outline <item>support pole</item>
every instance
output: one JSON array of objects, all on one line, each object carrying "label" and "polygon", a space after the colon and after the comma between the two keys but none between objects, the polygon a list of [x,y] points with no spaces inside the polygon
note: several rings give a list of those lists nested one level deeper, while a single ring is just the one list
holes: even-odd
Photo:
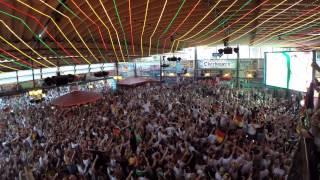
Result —
[{"label": "support pole", "polygon": [[[162,61],[164,60],[165,56],[161,57],[160,55],[160,83],[162,83],[162,77],[163,69],[162,64],[163,66]],[[163,59],[162,60],[162,58],[163,58]]]},{"label": "support pole", "polygon": [[[119,75],[118,66],[118,62],[116,62],[116,76],[118,77]],[[118,79],[118,78],[117,78],[117,79]]]},{"label": "support pole", "polygon": [[195,47],[195,51],[194,66],[194,81],[196,81],[198,77],[198,62],[197,51],[197,47]]},{"label": "support pole", "polygon": [[136,60],[134,60],[134,76],[137,77],[137,71],[136,64]]},{"label": "support pole", "polygon": [[35,88],[35,77],[34,73],[33,60],[32,62],[32,72],[33,84],[33,88]]},{"label": "support pole", "polygon": [[17,81],[16,88],[18,92],[19,89],[19,84],[18,71],[16,71],[16,83]]},{"label": "support pole", "polygon": [[[317,59],[316,55],[316,51],[314,50],[312,51],[313,57],[312,62],[315,63],[316,63],[316,57]],[[313,68],[312,73],[312,81],[316,80],[315,79],[316,72],[315,68]]]},{"label": "support pole", "polygon": [[[240,88],[239,72],[240,68],[240,58],[239,54],[240,50],[238,50],[237,56],[237,60],[236,73],[236,87],[239,88]],[[236,47],[239,49],[239,45]]]}]

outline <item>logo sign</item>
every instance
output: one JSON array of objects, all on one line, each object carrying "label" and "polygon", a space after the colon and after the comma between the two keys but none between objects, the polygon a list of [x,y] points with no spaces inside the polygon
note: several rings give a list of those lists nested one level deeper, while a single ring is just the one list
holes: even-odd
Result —
[{"label": "logo sign", "polygon": [[204,69],[236,69],[236,60],[199,60],[199,68]]}]

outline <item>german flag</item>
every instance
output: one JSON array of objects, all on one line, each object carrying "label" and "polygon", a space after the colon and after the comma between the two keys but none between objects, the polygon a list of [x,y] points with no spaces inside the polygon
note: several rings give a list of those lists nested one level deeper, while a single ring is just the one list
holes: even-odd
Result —
[{"label": "german flag", "polygon": [[241,115],[237,113],[234,115],[234,116],[233,120],[238,127],[242,128],[243,126],[243,115]]},{"label": "german flag", "polygon": [[224,141],[225,137],[225,133],[222,131],[218,129],[215,131],[215,133],[218,143],[222,143]]}]

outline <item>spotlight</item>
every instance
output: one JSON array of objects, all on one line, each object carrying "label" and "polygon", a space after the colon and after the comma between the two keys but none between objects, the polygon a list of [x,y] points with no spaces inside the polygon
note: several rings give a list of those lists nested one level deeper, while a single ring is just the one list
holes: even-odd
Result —
[{"label": "spotlight", "polygon": [[239,53],[239,48],[234,48],[234,52],[237,53]]}]

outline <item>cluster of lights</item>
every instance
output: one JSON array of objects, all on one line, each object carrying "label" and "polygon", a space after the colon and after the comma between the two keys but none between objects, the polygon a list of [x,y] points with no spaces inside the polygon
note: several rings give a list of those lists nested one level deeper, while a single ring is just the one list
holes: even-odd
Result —
[{"label": "cluster of lights", "polygon": [[225,78],[230,78],[231,77],[231,73],[224,73],[223,76]]},{"label": "cluster of lights", "polygon": [[118,80],[122,80],[124,78],[121,76],[114,76],[113,79]]},{"label": "cluster of lights", "polygon": [[42,92],[44,91],[41,89],[37,89],[39,90],[33,90],[28,92],[29,95],[32,99],[39,100],[46,97],[46,94]]},{"label": "cluster of lights", "polygon": [[254,76],[252,72],[249,72],[246,74],[246,78],[251,79],[254,77]]}]

